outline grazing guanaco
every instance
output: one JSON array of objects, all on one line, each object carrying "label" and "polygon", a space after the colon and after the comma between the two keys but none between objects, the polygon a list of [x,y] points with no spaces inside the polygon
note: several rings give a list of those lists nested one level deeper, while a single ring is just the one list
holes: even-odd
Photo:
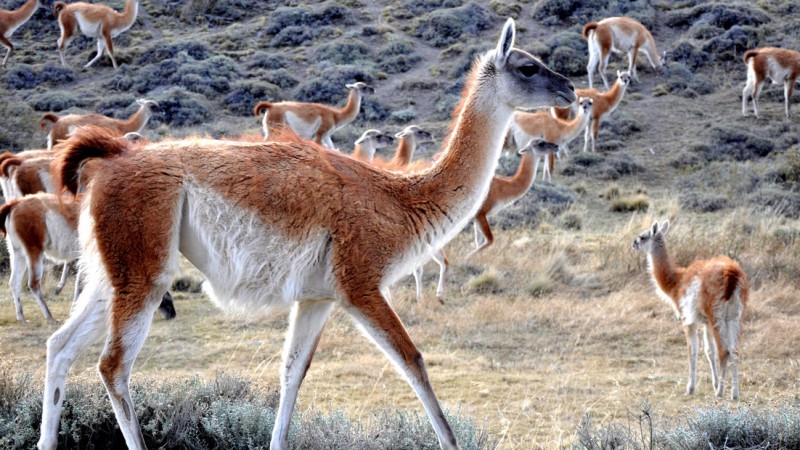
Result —
[{"label": "grazing guanaco", "polygon": [[745,273],[737,262],[725,256],[716,257],[708,260],[699,260],[684,268],[676,266],[669,255],[665,237],[669,230],[669,221],[664,221],[660,227],[655,223],[636,238],[632,244],[633,248],[647,253],[648,265],[657,294],[673,308],[677,319],[681,321],[686,335],[690,360],[690,374],[685,395],[693,394],[696,382],[696,367],[698,352],[698,325],[703,327],[705,353],[711,367],[713,387],[717,396],[722,397],[724,393],[724,381],[728,363],[731,363],[731,399],[739,398],[738,361],[738,343],[744,310],[747,304],[749,295],[749,284]]},{"label": "grazing guanaco", "polygon": [[138,14],[139,0],[126,0],[123,12],[119,13],[105,5],[82,2],[70,3],[69,4],[59,1],[54,3],[54,12],[57,17],[61,33],[57,43],[62,66],[67,67],[65,56],[66,48],[79,30],[85,36],[97,39],[97,55],[83,67],[90,67],[100,58],[105,50],[111,59],[114,69],[118,68],[114,53],[112,38],[130,29],[136,20]]},{"label": "grazing guanaco", "polygon": [[488,221],[488,217],[495,215],[521,198],[533,185],[535,177],[535,165],[537,161],[534,155],[534,149],[539,153],[555,153],[560,149],[557,144],[541,141],[529,143],[518,151],[521,156],[520,163],[516,172],[513,176],[493,176],[488,194],[474,218],[474,228],[476,249],[471,252],[468,257],[489,247],[493,242],[493,235]]},{"label": "grazing guanaco", "polygon": [[337,130],[352,122],[357,116],[359,112],[363,95],[375,93],[372,87],[363,82],[358,82],[346,85],[349,93],[346,104],[343,108],[338,108],[316,103],[286,101],[273,103],[264,101],[258,103],[254,108],[254,116],[260,116],[264,113],[262,124],[265,140],[269,139],[270,130],[277,125],[287,125],[298,135],[303,138],[310,139],[331,149],[336,149],[330,137]]},{"label": "grazing guanaco", "polygon": [[375,129],[371,129],[364,132],[354,143],[354,150],[351,156],[356,159],[368,163],[372,163],[374,160],[376,149],[384,148],[394,143],[395,138],[391,135]]},{"label": "grazing guanaco", "polygon": [[1,65],[5,68],[7,61],[13,52],[14,47],[10,39],[14,32],[28,21],[42,5],[39,0],[26,0],[17,10],[6,10],[0,9],[0,44],[8,49]]},{"label": "grazing guanaco", "polygon": [[663,67],[666,57],[666,52],[659,54],[654,40],[650,32],[640,22],[628,17],[610,17],[597,22],[592,21],[586,24],[583,29],[583,35],[588,43],[589,61],[587,67],[589,87],[593,88],[593,73],[598,70],[607,91],[609,87],[605,73],[611,52],[627,53],[628,59],[628,70],[634,79],[638,82],[636,67],[638,53],[643,51],[653,69]]},{"label": "grazing guanaco", "polygon": [[53,124],[48,136],[48,149],[52,149],[55,144],[67,138],[70,133],[80,126],[93,125],[111,130],[120,136],[132,132],[141,133],[151,117],[154,109],[159,107],[158,103],[151,100],[139,99],[135,101],[139,106],[136,112],[127,119],[116,119],[99,114],[70,114],[60,117],[53,113],[45,113],[40,120],[40,129],[45,132],[48,122]]},{"label": "grazing guanaco", "polygon": [[752,104],[755,116],[759,117],[758,106],[758,99],[761,93],[764,80],[769,77],[776,84],[782,81],[784,86],[785,104],[785,114],[788,119],[791,115],[790,106],[790,101],[796,81],[800,73],[800,52],[782,48],[766,47],[746,51],[743,58],[747,68],[747,81],[742,94],[742,115],[747,116],[747,100],[752,97]]},{"label": "grazing guanaco", "polygon": [[[592,109],[592,113],[584,134],[585,139],[584,146],[584,153],[591,139],[591,151],[595,153],[595,145],[599,130],[600,124],[617,109],[631,81],[631,77],[628,71],[617,71],[617,79],[610,89],[603,94],[595,89],[576,89],[576,93],[579,97],[590,98],[593,100]],[[551,108],[551,113],[556,117],[563,120],[569,120],[572,113],[579,108],[575,105],[567,108]]]},{"label": "grazing guanaco", "polygon": [[575,100],[574,85],[529,54],[514,48],[514,22],[509,18],[495,50],[485,53],[470,72],[448,146],[443,156],[428,170],[408,175],[381,170],[307,141],[256,143],[199,139],[148,144],[140,147],[97,128],[81,127],[62,147],[56,169],[62,188],[76,192],[75,172],[88,157],[100,164],[88,188],[79,226],[87,283],[69,319],[49,338],[39,449],[56,449],[67,374],[72,363],[97,337],[107,336],[98,368],[128,448],[145,448],[128,385],[132,367],[146,337],[160,294],[171,284],[181,253],[207,277],[206,290],[217,304],[227,309],[252,313],[280,306],[292,306],[281,372],[280,398],[270,445],[271,450],[288,449],[289,424],[300,387],[334,303],[343,308],[404,375],[422,403],[443,449],[459,448],[431,385],[422,356],[381,291],[427,259],[427,247],[440,248],[469,223],[486,195],[501,151],[501,144],[515,108],[571,104]]}]

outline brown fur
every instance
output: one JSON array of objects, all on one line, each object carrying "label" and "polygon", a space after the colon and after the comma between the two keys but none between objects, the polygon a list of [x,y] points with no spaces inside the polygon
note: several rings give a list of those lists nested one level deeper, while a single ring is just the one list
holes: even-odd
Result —
[{"label": "brown fur", "polygon": [[[655,67],[662,66],[662,56],[658,52],[655,42],[650,32],[639,22],[629,17],[610,17],[597,22],[591,22],[585,25],[583,30],[584,36],[591,43],[592,35],[596,37],[600,53],[597,67],[603,79],[605,86],[608,87],[605,76],[605,72],[609,56],[613,47],[623,53],[628,53],[632,59],[628,69],[634,79],[638,80],[636,67],[639,51],[644,50],[651,60],[651,64]],[[590,61],[587,69],[589,73],[590,87],[592,87],[592,76],[594,71],[592,51],[590,46]]]},{"label": "brown fur", "polygon": [[2,62],[2,66],[6,65],[8,59],[14,51],[14,47],[10,39],[11,33],[20,27],[34,15],[39,6],[39,0],[26,0],[17,10],[6,10],[0,9],[0,45],[7,47],[7,52]]},{"label": "brown fur", "polygon": [[[137,16],[138,0],[126,0],[124,11],[120,13],[104,5],[81,2],[66,4],[62,2],[55,2],[54,10],[58,18],[61,34],[58,40],[58,48],[63,65],[66,65],[64,57],[67,46],[77,33],[80,29],[77,15],[79,14],[88,22],[92,24],[100,24],[99,33],[96,37],[98,41],[103,43],[111,59],[114,68],[118,67],[114,55],[112,37],[130,28],[135,21]],[[87,65],[91,64],[99,58],[100,54]]]},{"label": "brown fur", "polygon": [[43,131],[46,126],[46,122],[53,122],[49,137],[49,145],[56,145],[67,138],[71,130],[81,126],[92,125],[111,130],[116,136],[122,136],[130,132],[138,132],[144,128],[150,116],[149,106],[144,105],[140,105],[136,112],[127,119],[116,119],[99,114],[87,114],[83,115],[75,114],[70,114],[59,117],[52,113],[47,113],[43,115],[40,123],[40,127]]},{"label": "brown fur", "polygon": [[281,125],[289,127],[286,121],[286,114],[290,112],[309,124],[319,119],[319,125],[312,139],[316,143],[323,144],[323,138],[334,130],[343,126],[353,121],[359,112],[360,106],[358,99],[358,91],[351,88],[345,106],[338,108],[318,103],[295,102],[291,101],[277,102],[259,102],[254,108],[254,115],[259,116],[266,112],[264,127],[265,136],[269,136],[273,131],[276,125]]},{"label": "brown fur", "polygon": [[797,79],[800,75],[800,52],[787,49],[771,47],[765,47],[746,51],[743,57],[744,62],[748,67],[748,80],[742,94],[743,114],[746,115],[746,108],[748,99],[751,95],[756,110],[763,83],[767,78],[772,78],[777,83],[784,82],[785,112],[787,117],[791,117],[791,108],[790,101]]},{"label": "brown fur", "polygon": [[582,34],[585,39],[588,39],[590,31],[595,30],[598,26],[598,22],[593,21],[586,24],[585,25],[582,30]]}]

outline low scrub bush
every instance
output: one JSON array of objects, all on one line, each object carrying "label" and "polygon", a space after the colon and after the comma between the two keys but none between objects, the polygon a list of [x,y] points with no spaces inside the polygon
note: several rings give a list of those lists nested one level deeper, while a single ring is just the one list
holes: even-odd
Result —
[{"label": "low scrub bush", "polygon": [[179,53],[184,52],[193,59],[198,60],[205,60],[213,55],[207,44],[200,40],[179,40],[166,43],[160,42],[146,51],[141,53],[135,60],[137,66],[141,66],[158,63],[164,60],[176,57]]},{"label": "low scrub bush", "polygon": [[88,100],[85,95],[74,93],[70,91],[54,90],[32,95],[28,100],[29,104],[37,111],[51,111],[58,112],[73,107],[82,107],[88,105]]},{"label": "low scrub bush", "polygon": [[476,36],[482,31],[493,27],[495,23],[495,16],[487,9],[473,2],[454,8],[434,10],[415,20],[412,33],[434,47],[443,47],[458,42],[464,35],[471,36]]},{"label": "low scrub bush", "polygon": [[207,122],[211,116],[211,112],[204,101],[196,94],[191,93],[179,87],[175,87],[170,89],[154,99],[159,103],[160,109],[160,114],[154,115],[150,120],[156,124],[163,123],[174,126],[188,126],[195,125]]},{"label": "low scrub bush", "polygon": [[704,2],[696,6],[688,8],[681,8],[667,12],[667,25],[671,27],[687,27],[699,23],[706,24],[726,30],[738,25],[758,26],[770,22],[769,16],[756,7],[744,2],[738,2],[734,4],[723,4],[716,2]]},{"label": "low scrub bush", "polygon": [[19,101],[8,100],[4,99],[0,104],[0,117],[3,117],[4,122],[4,126],[0,127],[0,151],[11,151],[18,152],[26,149],[35,148],[39,148],[43,145],[44,137],[39,131],[38,125],[41,114],[34,111],[28,103]]},{"label": "low scrub bush", "polygon": [[624,152],[618,152],[608,157],[605,161],[606,166],[600,176],[601,178],[606,179],[616,180],[625,176],[629,176],[645,171],[644,166],[641,165],[635,162],[629,154]]},{"label": "low scrub bush", "polygon": [[633,212],[637,211],[641,212],[645,212],[649,209],[650,205],[648,197],[642,193],[630,196],[622,197],[614,200],[610,208],[610,211],[615,212]]},{"label": "low scrub bush", "polygon": [[296,89],[295,96],[299,101],[316,102],[343,106],[348,93],[346,85],[354,82],[361,81],[368,83],[374,80],[373,75],[369,72],[360,67],[352,65],[337,65],[325,69],[320,73],[313,76],[309,76],[309,81],[300,84]]},{"label": "low scrub bush", "polygon": [[417,110],[412,106],[407,108],[395,111],[390,114],[389,119],[390,122],[396,124],[406,124],[413,121],[417,118]]},{"label": "low scrub bush", "polygon": [[748,49],[753,48],[759,44],[763,38],[762,33],[759,29],[749,26],[742,26],[736,25],[731,28],[722,35],[707,41],[703,47],[703,51],[714,55],[716,61],[731,62],[739,63],[744,52]]},{"label": "low scrub bush", "polygon": [[745,161],[765,157],[775,150],[775,145],[772,140],[760,137],[740,127],[734,128],[724,127],[716,127],[711,131],[712,140],[712,144],[706,148],[705,158],[709,161],[718,160],[733,159],[739,161]]},{"label": "low scrub bush", "polygon": [[252,56],[246,66],[249,70],[258,69],[274,70],[284,68],[289,64],[288,58],[283,55],[258,51]]},{"label": "low scrub bush", "polygon": [[669,63],[665,69],[667,70],[676,62],[681,64],[692,71],[709,64],[713,61],[713,55],[698,49],[691,43],[683,41],[668,52]]},{"label": "low scrub bush", "polygon": [[290,89],[295,87],[300,83],[297,79],[291,75],[287,69],[276,69],[278,70],[266,71],[259,77],[265,81],[284,89]]},{"label": "low scrub bush", "polygon": [[261,81],[253,80],[247,80],[234,83],[230,92],[225,96],[224,103],[230,112],[243,116],[249,116],[253,114],[253,109],[256,103],[260,101],[278,101],[282,100],[282,91],[279,87],[272,84]]},{"label": "low scrub bush", "polygon": [[495,294],[503,292],[503,283],[501,282],[502,276],[498,271],[492,268],[489,268],[482,273],[469,279],[467,283],[468,292],[482,295],[491,294]]},{"label": "low scrub bush", "polygon": [[19,64],[12,67],[6,74],[4,80],[7,87],[14,90],[31,89],[44,84],[52,86],[74,81],[75,75],[72,70],[55,64],[47,64],[43,66],[33,66],[26,64]]},{"label": "low scrub bush", "polygon": [[328,61],[334,64],[354,64],[360,61],[373,59],[372,50],[364,43],[354,40],[345,39],[340,41],[319,45],[315,51],[315,60],[320,61]]},{"label": "low scrub bush", "polygon": [[[244,379],[220,374],[214,381],[204,381],[196,378],[185,381],[146,381],[132,385],[132,395],[145,443],[148,448],[209,448],[248,449],[268,447],[274,422],[278,398],[277,389],[259,387]],[[437,438],[426,417],[398,410],[377,411],[369,419],[369,427],[352,421],[336,410],[329,415],[313,412],[295,414],[289,440],[293,448],[315,449],[342,448],[357,450],[434,449],[439,447]],[[101,383],[82,383],[72,379],[65,399],[58,442],[59,448],[125,448],[125,443]],[[0,447],[11,450],[35,448],[41,421],[42,388],[28,375],[13,376],[4,371],[0,376]],[[498,444],[466,418],[445,414],[462,448],[471,450],[490,449]]]},{"label": "low scrub bush", "polygon": [[608,0],[538,0],[533,9],[533,18],[547,25],[561,25],[565,23],[573,23],[582,25],[590,20],[598,21],[604,18],[615,16],[628,16],[637,20],[647,27],[652,29],[655,14],[652,3],[645,0],[622,1]]},{"label": "low scrub bush", "polygon": [[316,10],[304,7],[282,7],[278,8],[269,15],[269,20],[264,28],[264,32],[270,35],[277,35],[288,28],[293,27],[298,27],[301,29],[311,29],[331,25],[347,26],[356,24],[355,17],[350,10],[345,6],[333,3]]},{"label": "low scrub bush", "polygon": [[96,112],[111,117],[118,118],[129,117],[131,110],[138,108],[138,105],[135,104],[136,98],[135,96],[128,94],[119,94],[104,97],[97,101],[94,106]]}]

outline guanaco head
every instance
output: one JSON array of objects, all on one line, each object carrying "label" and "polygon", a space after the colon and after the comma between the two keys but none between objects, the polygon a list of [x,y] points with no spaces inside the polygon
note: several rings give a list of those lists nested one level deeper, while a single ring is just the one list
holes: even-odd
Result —
[{"label": "guanaco head", "polygon": [[137,98],[136,103],[141,106],[146,107],[152,110],[154,109],[158,109],[159,108],[159,104],[157,102],[150,100],[145,99],[141,98],[143,99],[138,99]]},{"label": "guanaco head", "polygon": [[621,86],[626,87],[630,85],[631,79],[631,75],[629,71],[621,71],[617,70],[617,75],[619,82]]},{"label": "guanaco head", "polygon": [[357,90],[361,94],[374,94],[376,90],[369,85],[363,82],[358,82],[350,84],[346,84],[346,87],[351,90]]},{"label": "guanaco head", "polygon": [[670,225],[668,220],[665,220],[659,229],[658,222],[654,222],[652,226],[641,233],[633,242],[632,247],[637,250],[643,251],[647,253],[651,253],[653,249],[653,243],[663,241],[663,236],[665,236],[669,230]]},{"label": "guanaco head", "polygon": [[554,106],[564,107],[575,101],[576,97],[573,83],[563,76],[549,69],[542,61],[528,53],[513,47],[515,36],[515,28],[513,19],[509,18],[504,27],[496,48],[493,52],[487,55],[493,60],[493,67],[488,67],[482,77],[487,78],[494,78],[497,88],[494,93],[500,101],[512,108],[529,108],[545,106]]},{"label": "guanaco head", "polygon": [[419,145],[427,143],[430,143],[434,141],[432,134],[424,130],[416,125],[411,125],[396,134],[395,133],[395,138],[399,139],[404,137],[413,139],[414,144]]},{"label": "guanaco head", "polygon": [[364,132],[355,142],[356,145],[365,144],[370,144],[374,149],[383,148],[393,144],[396,139],[391,135],[375,129],[371,129]]},{"label": "guanaco head", "polygon": [[540,153],[558,153],[560,147],[556,144],[544,141],[539,141],[535,142],[531,142],[524,147],[518,150],[518,154],[522,155],[522,154],[527,152],[534,151]]},{"label": "guanaco head", "polygon": [[593,101],[591,98],[587,98],[581,97],[579,100],[579,104],[581,109],[582,109],[584,114],[590,114],[592,110]]}]

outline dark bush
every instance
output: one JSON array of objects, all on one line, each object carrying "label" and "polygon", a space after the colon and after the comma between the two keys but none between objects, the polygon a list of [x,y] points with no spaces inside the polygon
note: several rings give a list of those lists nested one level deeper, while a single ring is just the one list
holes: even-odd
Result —
[{"label": "dark bush", "polygon": [[704,157],[709,161],[731,159],[739,161],[745,161],[768,156],[775,148],[774,143],[770,140],[759,137],[744,129],[740,128],[714,128],[711,133],[712,137],[712,145],[708,147]]},{"label": "dark bush", "polygon": [[238,66],[234,61],[224,56],[218,55],[201,61],[185,61],[170,78],[170,82],[174,85],[183,86],[189,91],[202,94],[210,98],[218,94],[223,94],[229,91],[231,82],[240,77]]},{"label": "dark bush", "polygon": [[533,12],[533,18],[537,20],[545,22],[546,25],[555,25],[560,24],[568,20],[575,23],[582,23],[594,18],[593,12],[598,12],[606,8],[609,4],[611,0],[540,0],[535,6]]},{"label": "dark bush", "polygon": [[61,91],[53,90],[38,94],[32,95],[28,100],[29,104],[37,111],[51,111],[58,112],[73,107],[80,107],[89,105],[88,100],[85,95],[81,95],[68,91]]},{"label": "dark bush", "polygon": [[739,62],[744,51],[750,48],[756,47],[761,40],[761,32],[756,28],[749,26],[740,26],[736,25],[731,28],[722,35],[707,42],[703,47],[703,51],[714,55],[717,61],[730,61]]},{"label": "dark bush", "polygon": [[140,54],[136,59],[136,65],[141,66],[157,63],[167,59],[173,58],[183,51],[194,60],[204,60],[212,56],[212,52],[202,40],[190,40],[188,41],[175,41],[167,43],[160,43]]},{"label": "dark bush", "polygon": [[[674,186],[679,194],[679,199],[687,210],[702,212],[710,212],[729,207],[742,206],[742,200],[748,193],[758,191],[763,183],[762,177],[750,166],[745,166],[727,161],[713,161],[704,163],[704,169],[676,178]],[[703,146],[697,146],[699,150]]]},{"label": "dark bush", "polygon": [[455,88],[455,92],[453,93],[459,94],[464,80],[475,62],[483,53],[493,48],[492,44],[485,43],[468,46],[464,49],[450,71],[450,76],[459,80],[459,86]]},{"label": "dark bush", "polygon": [[613,154],[606,159],[607,166],[600,176],[601,178],[615,180],[625,176],[633,175],[644,171],[644,167],[636,162],[625,152],[619,152],[614,154]]},{"label": "dark bush", "polygon": [[690,70],[694,71],[699,68],[707,65],[713,62],[713,55],[698,49],[695,46],[688,42],[685,41],[680,43],[671,50],[669,51],[668,56],[669,63],[665,69],[666,71],[675,62],[682,64]]},{"label": "dark bush", "polygon": [[250,58],[246,67],[249,69],[263,69],[274,70],[284,68],[289,64],[289,60],[285,56],[278,54],[274,54],[258,51]]},{"label": "dark bush", "polygon": [[14,101],[10,99],[3,99],[0,103],[0,116],[4,121],[3,126],[0,126],[0,151],[4,151],[8,150],[17,152],[25,149],[38,148],[43,144],[44,137],[39,131],[38,126],[41,115],[33,110],[28,103],[21,101]]},{"label": "dark bush", "polygon": [[272,84],[284,89],[289,89],[293,88],[299,84],[299,81],[291,75],[287,69],[278,69],[276,70],[264,72],[260,78]]},{"label": "dark bush", "polygon": [[463,35],[476,36],[482,31],[488,29],[494,25],[495,17],[489,10],[473,2],[456,8],[435,10],[415,20],[413,27],[413,34],[435,47],[443,47],[457,42]]},{"label": "dark bush", "polygon": [[416,64],[422,60],[421,56],[417,54],[412,54],[408,56],[404,55],[400,55],[384,58],[378,65],[378,69],[389,74],[395,74],[407,72],[413,68]]},{"label": "dark bush", "polygon": [[253,114],[253,108],[258,101],[278,101],[282,100],[281,89],[277,86],[262,81],[250,80],[236,82],[233,85],[231,91],[225,98],[224,102],[229,111],[236,114],[244,116],[248,116]]},{"label": "dark bush", "polygon": [[70,69],[54,64],[47,64],[41,67],[24,64],[14,65],[6,74],[5,79],[6,86],[10,89],[20,90],[23,89],[32,89],[45,83],[53,86],[74,81],[75,77],[74,72]]},{"label": "dark bush", "polygon": [[[603,156],[595,153],[584,152],[580,152],[569,157],[566,164],[562,170],[563,174],[568,176],[583,175],[590,173],[590,168],[601,165],[604,160]],[[596,170],[592,168],[592,172],[596,172]]]},{"label": "dark bush", "polygon": [[348,93],[346,85],[357,81],[361,81],[369,83],[373,80],[373,75],[360,67],[347,65],[340,65],[327,68],[318,75],[311,78],[311,80],[299,85],[296,91],[296,97],[299,101],[314,102],[343,105]]},{"label": "dark bush", "polygon": [[692,36],[696,39],[703,40],[707,40],[724,34],[725,30],[721,28],[705,23],[701,23],[694,27],[691,31]]},{"label": "dark bush", "polygon": [[289,27],[300,27],[300,29],[316,28],[328,25],[352,25],[356,23],[355,18],[351,11],[347,7],[337,4],[330,4],[317,11],[313,11],[304,7],[282,7],[278,8],[269,15],[269,20],[264,29],[267,34],[274,35],[281,33]]},{"label": "dark bush", "polygon": [[786,217],[795,219],[800,218],[800,192],[794,192],[776,185],[761,186],[757,191],[750,193],[747,198],[748,202],[759,207],[770,208],[775,211]]},{"label": "dark bush", "polygon": [[612,138],[623,139],[643,130],[639,122],[633,119],[621,117],[606,123],[603,127],[610,133]]},{"label": "dark bush", "polygon": [[175,87],[167,91],[155,99],[159,104],[161,114],[152,117],[150,122],[163,123],[174,126],[187,126],[205,123],[211,115],[210,110],[205,105],[203,101],[195,94],[190,93],[179,87]]},{"label": "dark bush", "polygon": [[334,64],[353,64],[359,61],[372,59],[372,50],[366,45],[358,41],[352,40],[343,40],[341,41],[319,45],[314,52],[316,61],[329,61]]},{"label": "dark bush", "polygon": [[727,30],[738,25],[758,26],[770,22],[769,16],[756,7],[743,3],[725,5],[717,3],[705,3],[689,8],[683,8],[667,12],[667,24],[671,27],[685,27],[702,24],[706,24]]},{"label": "dark bush", "polygon": [[546,60],[546,64],[554,71],[565,76],[577,76],[585,74],[588,62],[588,58],[583,51],[577,51],[569,47],[564,46],[555,49]]},{"label": "dark bush", "polygon": [[315,29],[305,26],[288,26],[276,34],[271,40],[269,44],[271,47],[275,47],[298,46],[313,40],[316,36]]},{"label": "dark bush", "polygon": [[111,117],[119,118],[129,116],[124,111],[135,105],[136,96],[128,94],[120,94],[118,95],[112,95],[103,97],[95,103],[94,108],[97,113]]},{"label": "dark bush", "polygon": [[403,2],[403,7],[411,13],[415,15],[420,15],[437,9],[458,7],[463,5],[463,0],[411,0]]},{"label": "dark bush", "polygon": [[367,97],[362,100],[361,108],[364,120],[371,122],[375,122],[386,121],[392,112],[390,108],[381,103],[377,98]]}]

